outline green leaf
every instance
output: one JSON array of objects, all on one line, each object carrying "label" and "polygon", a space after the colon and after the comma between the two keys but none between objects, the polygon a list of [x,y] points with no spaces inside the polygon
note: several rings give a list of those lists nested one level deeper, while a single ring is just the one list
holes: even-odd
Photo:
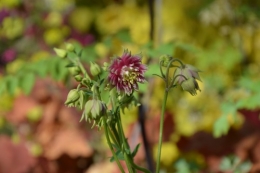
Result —
[{"label": "green leaf", "polygon": [[232,169],[232,163],[229,157],[224,157],[221,161],[220,166],[220,170],[225,171]]},{"label": "green leaf", "polygon": [[135,156],[137,153],[140,146],[140,142],[135,148],[132,153],[132,157],[136,157]]},{"label": "green leaf", "polygon": [[237,110],[236,104],[235,104],[231,102],[225,102],[221,104],[221,107],[222,113],[226,115],[231,114],[235,114]]},{"label": "green leaf", "polygon": [[128,30],[123,30],[119,31],[116,35],[117,39],[118,38],[123,42],[131,42],[132,40]]},{"label": "green leaf", "polygon": [[6,87],[9,94],[14,95],[15,93],[15,91],[18,87],[18,78],[15,76],[9,76],[5,79],[7,80],[6,83]]},{"label": "green leaf", "polygon": [[48,69],[49,61],[44,61],[40,62],[36,64],[35,65],[35,71],[39,76],[43,77],[47,76]]},{"label": "green leaf", "polygon": [[[117,153],[115,153],[118,159],[121,160],[125,160],[124,157],[123,153],[119,150],[117,151],[115,152]],[[110,159],[110,163],[111,162],[115,161],[115,159],[113,155]]]},{"label": "green leaf", "polygon": [[186,160],[182,159],[179,160],[175,163],[176,173],[191,173],[190,168],[189,170],[189,165]]},{"label": "green leaf", "polygon": [[75,50],[76,54],[80,54],[82,50],[82,47],[80,43],[74,42],[76,43],[73,43],[74,48],[75,46]]},{"label": "green leaf", "polygon": [[176,46],[186,51],[195,53],[196,52],[197,52],[196,46],[195,48],[193,45],[184,43],[177,43],[177,45]]},{"label": "green leaf", "polygon": [[160,71],[159,64],[150,64],[145,74],[146,77],[149,77],[153,75],[154,74],[160,74]]},{"label": "green leaf", "polygon": [[68,74],[69,76],[69,72],[67,68],[66,69],[67,62],[65,61],[60,61],[57,63],[58,77],[57,75],[59,81],[60,80],[64,81],[66,78]]},{"label": "green leaf", "polygon": [[222,115],[222,116],[218,118],[216,122],[214,123],[213,132],[214,137],[218,137],[217,138],[223,135],[227,134],[228,130],[229,130],[230,126],[228,122],[227,117],[224,115]]},{"label": "green leaf", "polygon": [[0,96],[5,90],[6,92],[6,82],[5,81],[7,80],[1,79],[0,84]]},{"label": "green leaf", "polygon": [[120,149],[120,147],[113,143],[112,142],[112,146],[117,150],[115,151],[119,151]]},{"label": "green leaf", "polygon": [[83,50],[80,58],[85,62],[96,61],[97,54],[96,54],[94,46],[96,45],[93,44],[91,45],[90,45],[84,48]]},{"label": "green leaf", "polygon": [[21,88],[27,96],[30,93],[34,85],[35,81],[35,75],[32,73],[27,73],[29,72],[25,73],[20,77],[19,84]]}]

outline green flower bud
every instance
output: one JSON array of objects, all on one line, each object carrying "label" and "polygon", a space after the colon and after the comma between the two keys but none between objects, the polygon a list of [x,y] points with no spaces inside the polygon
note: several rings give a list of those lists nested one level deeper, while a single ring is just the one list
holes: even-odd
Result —
[{"label": "green flower bud", "polygon": [[90,67],[90,71],[93,76],[96,76],[100,74],[101,73],[101,69],[98,64],[90,62],[91,63]]},{"label": "green flower bud", "polygon": [[77,80],[75,81],[81,82],[83,78],[81,75],[77,75],[73,77]]},{"label": "green flower bud", "polygon": [[66,50],[55,48],[54,49],[55,52],[59,57],[64,58],[65,58],[67,54]]},{"label": "green flower bud", "polygon": [[76,49],[75,48],[73,44],[69,43],[67,43],[66,46],[66,50],[72,52]]},{"label": "green flower bud", "polygon": [[69,106],[73,106],[74,105],[70,105],[73,104],[77,101],[78,101],[78,100],[80,97],[79,91],[77,89],[73,89],[68,93],[67,100],[66,99],[65,104]]},{"label": "green flower bud", "polygon": [[75,67],[70,67],[69,70],[72,75],[75,76],[79,74],[80,74],[81,71],[79,67],[77,66],[73,66]]},{"label": "green flower bud", "polygon": [[65,103],[68,107],[77,107],[81,109],[83,109],[84,106],[86,102],[89,97],[88,93],[86,91],[74,89],[70,91],[67,97],[67,99]]},{"label": "green flower bud", "polygon": [[103,115],[106,109],[106,108],[105,104],[102,101],[94,99],[92,100],[90,100],[86,102],[85,106],[84,113],[83,113],[86,120],[90,119],[91,120],[97,119],[98,118]]},{"label": "green flower bud", "polygon": [[172,58],[170,55],[162,55],[159,59],[161,63],[162,61],[162,66],[167,67]]},{"label": "green flower bud", "polygon": [[201,71],[196,68],[190,65],[186,64],[185,64],[184,68],[180,67],[179,67],[175,70],[174,77],[175,79],[174,84],[179,83],[177,84],[182,84],[182,82],[190,78],[192,78],[196,80],[197,78],[197,80],[201,80],[199,74],[197,74]]},{"label": "green flower bud", "polygon": [[82,79],[81,82],[83,84],[87,86],[90,86],[91,84],[91,79],[87,77],[86,79],[86,77]]},{"label": "green flower bud", "polygon": [[184,81],[183,81],[181,85],[184,91],[188,91],[192,96],[193,94],[193,96],[197,94],[196,90],[197,92],[197,90],[201,91],[197,82],[194,78],[190,78],[188,79]]}]

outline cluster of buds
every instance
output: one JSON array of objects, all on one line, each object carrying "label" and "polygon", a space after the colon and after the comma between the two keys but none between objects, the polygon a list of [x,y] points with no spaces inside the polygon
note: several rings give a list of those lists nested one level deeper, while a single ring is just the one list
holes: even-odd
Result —
[{"label": "cluster of buds", "polygon": [[[200,90],[197,80],[201,81],[199,74],[200,70],[199,70],[193,66],[188,64],[183,64],[181,60],[177,59],[167,55],[164,55],[160,57],[160,65],[161,67],[165,67],[169,68],[167,70],[168,72],[170,67],[176,67],[176,69],[173,76],[172,83],[171,81],[172,86],[169,87],[172,87],[178,85],[179,85],[184,89],[182,90],[187,91],[193,96],[197,94],[197,90],[201,91]],[[172,63],[176,61],[180,63],[180,66],[177,66]],[[166,77],[167,78],[161,68],[162,77],[164,78]]]},{"label": "cluster of buds", "polygon": [[72,75],[77,82],[79,82],[77,89],[72,89],[68,94],[65,103],[68,107],[75,107],[80,108],[83,112],[81,120],[84,119],[89,122],[93,121],[94,122],[93,126],[96,125],[101,128],[103,120],[102,116],[106,114],[107,107],[104,102],[98,99],[99,90],[96,86],[102,83],[97,76],[102,75],[103,69],[96,63],[90,62],[89,70],[86,70],[80,60],[81,52],[82,50],[76,52],[74,45],[70,43],[66,45],[66,49],[62,49],[54,48],[54,50],[59,57],[63,58],[67,58],[71,63],[67,66],[71,75]]}]

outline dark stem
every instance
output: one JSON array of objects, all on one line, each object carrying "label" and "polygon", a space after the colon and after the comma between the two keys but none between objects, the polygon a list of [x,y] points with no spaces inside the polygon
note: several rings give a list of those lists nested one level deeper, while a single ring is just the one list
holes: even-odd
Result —
[{"label": "dark stem", "polygon": [[143,105],[141,105],[138,107],[139,121],[141,128],[141,132],[144,146],[146,159],[147,163],[147,165],[148,169],[152,172],[154,172],[153,161],[152,156],[150,150],[149,144],[146,136],[145,125],[145,110]]},{"label": "dark stem", "polygon": [[148,0],[149,11],[150,21],[150,41],[153,41],[154,37],[154,0]]}]

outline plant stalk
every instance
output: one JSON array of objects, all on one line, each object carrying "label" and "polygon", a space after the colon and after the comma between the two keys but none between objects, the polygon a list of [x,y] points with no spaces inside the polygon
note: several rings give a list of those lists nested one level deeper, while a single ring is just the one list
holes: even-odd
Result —
[{"label": "plant stalk", "polygon": [[156,173],[159,173],[160,169],[160,165],[161,153],[162,142],[163,132],[164,120],[165,114],[165,110],[168,94],[169,90],[168,92],[168,88],[167,87],[164,93],[164,95],[162,107],[160,119],[160,124],[159,139],[158,149],[157,153],[156,166]]},{"label": "plant stalk", "polygon": [[118,158],[115,153],[112,145],[110,139],[108,132],[108,128],[107,123],[104,123],[105,128],[103,129],[105,129],[105,133],[108,144],[111,151],[119,168],[122,173],[126,173],[125,172]]}]

